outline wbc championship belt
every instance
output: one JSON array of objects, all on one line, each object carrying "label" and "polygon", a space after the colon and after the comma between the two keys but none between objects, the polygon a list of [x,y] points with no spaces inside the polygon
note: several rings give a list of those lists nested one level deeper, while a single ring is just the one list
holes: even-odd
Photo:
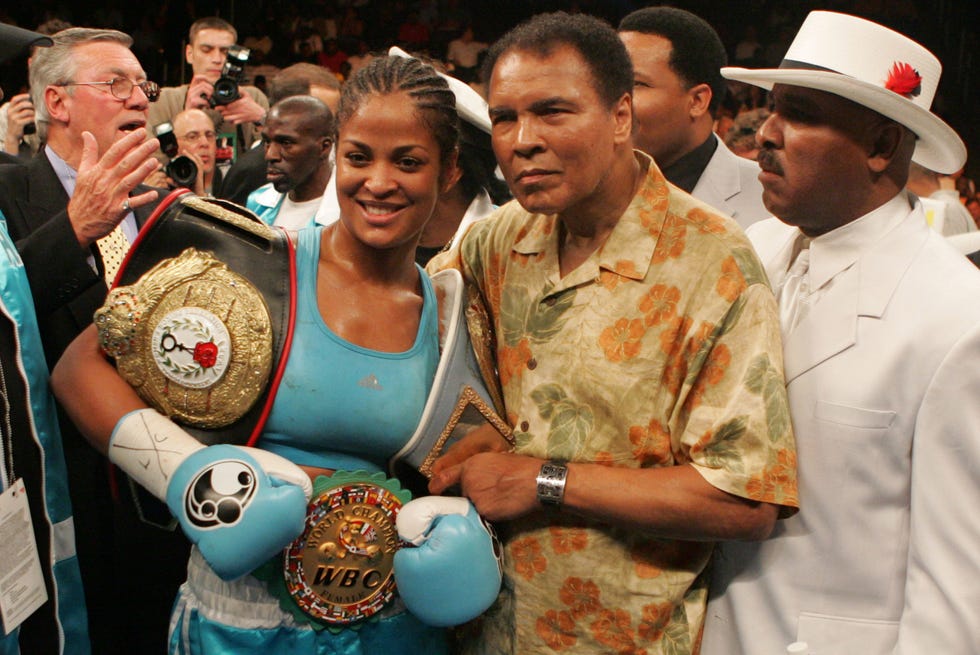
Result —
[{"label": "wbc championship belt", "polygon": [[[251,445],[257,440],[274,399],[276,387],[288,355],[294,311],[295,269],[293,247],[284,231],[267,226],[248,210],[229,202],[198,197],[182,189],[169,195],[157,208],[130,249],[102,308],[94,316],[102,350],[114,360],[117,370],[147,404],[171,418],[205,445],[220,443]],[[171,528],[175,522],[164,506],[131,482],[138,509],[145,521]]]},{"label": "wbc championship belt", "polygon": [[308,510],[304,531],[280,556],[252,573],[255,577],[265,580],[271,593],[279,598],[280,606],[300,621],[318,630],[329,629],[357,628],[360,623],[375,616],[391,603],[396,594],[393,567],[394,554],[401,545],[395,523],[399,509],[411,499],[411,493],[401,487],[397,479],[389,479],[382,473],[337,471],[333,475],[317,477]]}]

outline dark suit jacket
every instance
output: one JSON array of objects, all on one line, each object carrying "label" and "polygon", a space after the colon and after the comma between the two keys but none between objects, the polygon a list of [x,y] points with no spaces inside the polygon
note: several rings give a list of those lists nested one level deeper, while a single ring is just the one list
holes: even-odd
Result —
[{"label": "dark suit jacket", "polygon": [[[8,230],[23,260],[33,295],[48,365],[52,368],[66,347],[92,320],[93,312],[102,305],[108,289],[101,275],[102,263],[96,247],[83,248],[79,245],[67,214],[68,196],[43,150],[24,165],[8,164],[0,165],[0,209],[6,218]],[[133,210],[139,227],[148,219],[157,204],[152,204]],[[93,254],[99,268],[99,273],[92,270],[86,260]],[[134,193],[141,193],[150,187],[137,187]],[[159,189],[160,201],[168,192]]]},{"label": "dark suit jacket", "polygon": [[[59,418],[68,472],[69,490],[74,511],[75,536],[88,613],[93,654],[155,655],[165,652],[169,611],[179,585],[185,577],[189,544],[180,532],[167,533],[139,522],[128,491],[113,495],[109,481],[107,460],[88,444],[59,407]],[[8,230],[23,260],[33,296],[47,363],[52,368],[69,343],[92,322],[93,312],[103,304],[108,290],[102,276],[102,264],[97,247],[81,248],[67,216],[68,196],[43,150],[25,164],[0,164],[0,209],[6,218]],[[156,202],[134,210],[137,223],[141,228],[157,206]],[[86,258],[94,256],[100,271],[93,271]],[[158,189],[158,201],[166,197],[168,190]],[[142,193],[152,187],[139,186],[132,193]]]},{"label": "dark suit jacket", "polygon": [[261,186],[267,183],[265,153],[263,147],[254,147],[239,156],[236,162],[228,169],[220,183],[213,184],[213,196],[229,200],[244,207],[250,193]]}]

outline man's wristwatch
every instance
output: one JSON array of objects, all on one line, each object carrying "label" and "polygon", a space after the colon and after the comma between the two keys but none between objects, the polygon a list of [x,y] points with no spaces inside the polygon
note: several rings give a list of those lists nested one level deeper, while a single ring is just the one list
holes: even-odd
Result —
[{"label": "man's wristwatch", "polygon": [[563,501],[568,470],[566,463],[561,461],[552,460],[545,462],[542,466],[536,479],[537,489],[536,493],[538,501],[545,506],[559,507]]}]

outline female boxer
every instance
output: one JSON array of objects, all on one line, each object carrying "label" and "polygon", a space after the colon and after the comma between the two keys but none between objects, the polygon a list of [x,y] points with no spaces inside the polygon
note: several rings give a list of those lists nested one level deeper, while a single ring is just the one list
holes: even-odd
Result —
[{"label": "female boxer", "polygon": [[[440,193],[458,180],[456,102],[445,81],[430,67],[412,58],[377,58],[345,85],[338,112],[337,181],[341,218],[331,226],[302,229],[297,235],[297,316],[290,359],[257,449],[223,445],[206,447],[143,402],[100,353],[94,328],[87,330],[68,350],[53,374],[55,392],[71,416],[93,444],[158,497],[165,498],[187,534],[196,543],[171,621],[170,653],[224,653],[248,651],[274,653],[438,653],[446,651],[445,630],[424,625],[395,600],[357,628],[322,629],[285,610],[264,581],[246,573],[287,545],[302,529],[311,478],[339,470],[384,471],[387,461],[411,436],[419,420],[439,359],[437,304],[431,281],[414,262],[416,245]],[[247,502],[240,497],[233,516],[224,519],[216,512],[217,529],[189,515],[186,490],[208,470],[213,488],[218,486],[215,462],[231,461],[254,470],[259,481]],[[146,468],[132,453],[145,453],[149,443],[154,451],[154,465]],[[363,538],[354,522],[346,537],[355,545]],[[323,574],[339,576],[354,556]]]}]

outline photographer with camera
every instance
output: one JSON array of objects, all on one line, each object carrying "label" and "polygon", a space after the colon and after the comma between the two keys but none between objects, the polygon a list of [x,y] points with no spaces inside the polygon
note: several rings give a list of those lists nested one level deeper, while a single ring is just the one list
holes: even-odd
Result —
[{"label": "photographer with camera", "polygon": [[[173,123],[178,113],[191,109],[201,109],[211,117],[219,137],[230,138],[235,144],[236,155],[247,150],[259,136],[255,126],[263,122],[269,107],[268,99],[263,92],[254,86],[242,84],[245,65],[248,59],[248,49],[235,45],[238,33],[231,24],[221,18],[210,17],[197,20],[190,27],[188,44],[185,52],[186,60],[192,67],[193,76],[189,84],[162,88],[159,100],[152,106],[149,117],[150,124]],[[166,164],[167,158],[158,152],[158,159]]]},{"label": "photographer with camera", "polygon": [[26,142],[25,137],[36,133],[34,121],[35,116],[34,107],[28,92],[12,96],[0,114],[0,121],[2,125],[3,139],[2,150],[10,155],[31,157],[33,149]]},{"label": "photographer with camera", "polygon": [[[34,106],[28,91],[11,96],[8,102],[0,107],[0,162],[13,163],[18,160],[6,157],[6,154],[23,159],[28,159],[36,153],[42,144],[36,130]],[[72,25],[60,19],[52,18],[39,25],[36,32],[46,36],[50,36]],[[26,51],[26,62],[29,70],[31,58],[39,46],[33,45]],[[18,52],[7,55],[12,59],[25,53]]]},{"label": "photographer with camera", "polygon": [[189,188],[198,195],[213,195],[213,189],[220,181],[221,175],[216,166],[216,133],[213,121],[205,111],[198,109],[192,109],[179,112],[172,123],[163,123],[154,127],[161,151],[170,159],[163,169],[153,174],[151,184],[172,188]]}]

